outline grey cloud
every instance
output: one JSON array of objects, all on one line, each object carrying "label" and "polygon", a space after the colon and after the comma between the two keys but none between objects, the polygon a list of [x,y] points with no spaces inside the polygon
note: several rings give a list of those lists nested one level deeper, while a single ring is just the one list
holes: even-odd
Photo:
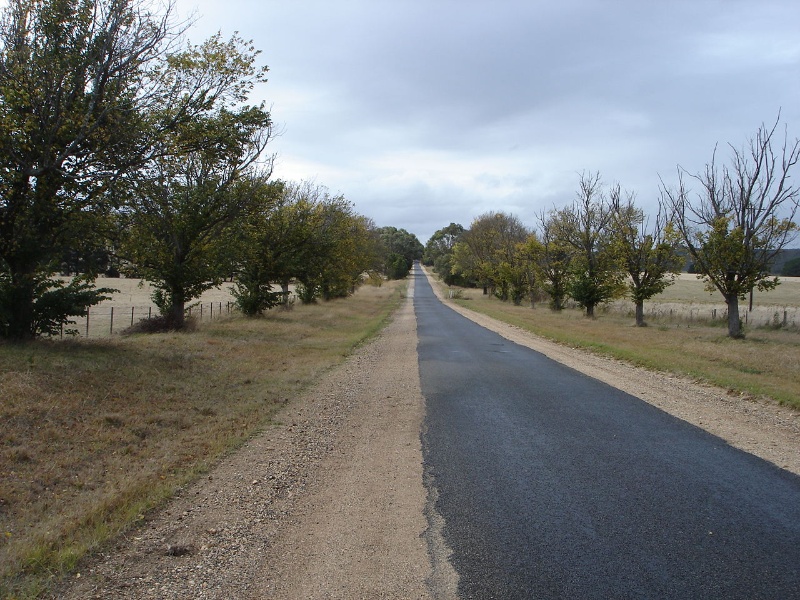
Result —
[{"label": "grey cloud", "polygon": [[657,193],[659,173],[671,180],[677,163],[697,171],[710,159],[715,143],[741,145],[763,121],[773,121],[780,107],[793,135],[800,135],[800,4],[778,0],[674,0],[666,3],[635,0],[568,0],[559,2],[522,0],[264,1],[229,0],[224,6],[210,0],[200,0],[200,10],[214,27],[253,38],[273,72],[264,99],[275,98],[274,118],[286,128],[274,148],[283,157],[276,175],[304,173],[355,201],[359,210],[380,224],[404,227],[424,238],[453,220],[466,225],[484,209],[509,210],[526,220],[545,206],[572,201],[578,171],[599,169],[606,181],[637,189],[641,202],[651,202]]}]

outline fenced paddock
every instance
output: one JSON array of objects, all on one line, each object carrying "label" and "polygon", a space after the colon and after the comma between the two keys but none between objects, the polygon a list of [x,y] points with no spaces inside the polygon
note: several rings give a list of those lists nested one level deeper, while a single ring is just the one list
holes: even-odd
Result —
[{"label": "fenced paddock", "polygon": [[[673,327],[713,324],[722,327],[727,324],[727,308],[719,292],[709,292],[704,289],[704,284],[694,275],[684,273],[678,276],[674,284],[658,295],[644,303],[645,321],[654,325]],[[780,277],[780,286],[768,292],[754,291],[751,311],[749,297],[739,302],[740,318],[746,327],[753,328],[765,327],[800,332],[800,277]],[[635,317],[635,306],[630,299],[622,299],[596,306],[596,314],[604,314],[627,318],[633,321]],[[472,288],[451,288],[448,293],[451,299],[457,298],[474,299],[482,297],[482,290]],[[575,301],[567,300],[564,307],[575,310],[576,318],[581,312]],[[549,299],[544,296],[537,300],[536,307],[545,307]]]},{"label": "fenced paddock", "polygon": [[[118,290],[110,299],[90,308],[88,317],[74,317],[75,324],[64,326],[64,335],[71,329],[79,337],[98,338],[116,335],[141,320],[158,314],[158,310],[151,298],[152,286],[139,279],[115,278],[99,278],[96,282],[97,287],[106,287]],[[206,322],[232,313],[235,309],[234,299],[231,294],[232,283],[224,283],[220,288],[208,290],[195,302],[190,303],[189,314],[200,322]]]},{"label": "fenced paddock", "polygon": [[[672,302],[645,302],[644,306],[645,320],[649,322],[688,325],[695,323],[717,323],[721,325],[727,323],[727,306],[723,303],[704,303],[700,304]],[[747,301],[739,303],[740,319],[746,326],[800,329],[800,310],[797,306],[775,305],[754,305],[753,309],[749,310]],[[634,318],[634,305],[629,301],[617,301],[598,308],[598,312],[620,314]]]},{"label": "fenced paddock", "polygon": [[[727,321],[727,308],[719,293],[706,291],[702,282],[695,275],[683,273],[661,294],[644,303],[645,319],[657,322],[675,322],[681,324],[690,324],[694,322],[718,323],[722,324]],[[740,301],[739,306],[740,319],[748,327],[768,327],[796,329],[800,328],[800,277],[781,277],[779,287],[767,292],[754,291],[752,298],[752,310],[750,306],[750,297]],[[605,310],[626,314],[633,316],[633,304],[629,301],[619,301],[608,304]]]}]

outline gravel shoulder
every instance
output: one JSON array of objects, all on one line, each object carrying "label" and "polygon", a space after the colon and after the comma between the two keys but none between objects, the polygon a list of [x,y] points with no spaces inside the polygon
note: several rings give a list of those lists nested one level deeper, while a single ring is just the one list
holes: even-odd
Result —
[{"label": "gravel shoulder", "polygon": [[[386,329],[276,416],[276,423],[219,464],[208,476],[183,490],[163,509],[81,568],[53,597],[62,598],[192,599],[213,598],[371,598],[455,598],[456,576],[447,562],[447,550],[437,538],[438,521],[423,480],[420,432],[424,416],[424,400],[420,392],[412,285],[407,298]],[[542,340],[528,333],[446,302],[451,308],[503,336],[634,395],[784,469],[800,475],[800,415],[794,411],[742,397],[692,381],[645,370]]]},{"label": "gravel shoulder", "polygon": [[427,492],[424,486],[420,434],[425,408],[419,385],[412,283],[405,301],[381,335],[356,351],[344,364],[328,373],[312,390],[292,402],[275,417],[276,424],[221,462],[206,478],[183,490],[170,504],[75,574],[55,598],[181,599],[282,598],[288,599],[431,598],[429,590],[438,587],[445,592],[434,597],[447,598],[447,578],[435,580],[428,551]]}]

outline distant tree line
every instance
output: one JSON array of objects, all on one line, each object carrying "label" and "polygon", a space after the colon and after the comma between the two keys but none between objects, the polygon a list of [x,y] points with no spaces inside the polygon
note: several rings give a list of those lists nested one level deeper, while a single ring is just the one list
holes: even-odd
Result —
[{"label": "distant tree line", "polygon": [[[196,46],[185,41],[186,24],[175,23],[174,2],[156,4],[141,0],[9,0],[0,18],[0,338],[22,340],[53,333],[115,290],[93,286],[99,272],[135,274],[151,282],[165,328],[182,328],[187,305],[204,291],[234,276],[237,301],[245,314],[257,314],[287,299],[288,282],[295,281],[302,302],[333,298],[351,293],[367,273],[404,277],[413,257],[421,254],[403,230],[381,229],[355,212],[348,201],[312,184],[271,181],[272,159],[264,153],[272,136],[272,120],[264,105],[249,103],[254,86],[266,81],[267,68],[257,65],[258,50],[236,35],[225,41],[219,34]],[[66,281],[58,273],[79,275]]]},{"label": "distant tree line", "polygon": [[[424,259],[448,285],[477,286],[503,300],[519,304],[546,300],[553,310],[562,310],[566,299],[573,299],[591,318],[598,305],[626,296],[634,302],[636,325],[645,326],[643,304],[669,286],[689,260],[710,291],[721,293],[727,305],[729,337],[744,337],[738,304],[754,289],[771,290],[780,282],[770,271],[771,263],[794,237],[800,192],[789,177],[800,156],[800,141],[777,137],[778,120],[772,127],[762,126],[743,149],[732,147],[730,164],[719,165],[714,156],[703,172],[692,174],[678,167],[678,186],[661,185],[657,214],[647,215],[636,204],[636,195],[617,184],[606,188],[599,173],[581,173],[575,200],[570,206],[539,213],[535,227],[527,229],[516,216],[494,211],[477,217],[467,229],[455,222],[436,232],[425,246]],[[787,275],[795,272],[796,263],[789,260],[784,268]]]}]

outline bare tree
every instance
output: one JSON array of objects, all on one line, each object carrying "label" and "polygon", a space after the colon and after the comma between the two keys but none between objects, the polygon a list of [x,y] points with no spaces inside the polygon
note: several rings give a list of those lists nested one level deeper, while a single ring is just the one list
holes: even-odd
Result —
[{"label": "bare tree", "polygon": [[[800,190],[790,182],[790,174],[800,158],[800,140],[790,141],[786,132],[777,150],[774,146],[780,115],[772,127],[762,125],[743,150],[732,147],[731,164],[719,166],[716,161],[716,148],[711,161],[702,173],[690,174],[679,166],[677,189],[669,188],[662,183],[662,198],[671,209],[674,223],[709,291],[717,290],[723,295],[728,311],[728,335],[733,338],[743,337],[738,302],[755,288],[765,292],[778,286],[778,278],[770,276],[770,265],[776,256],[794,237],[797,227],[794,221],[800,200]],[[699,191],[693,194],[687,186],[686,177],[699,184]]]}]

